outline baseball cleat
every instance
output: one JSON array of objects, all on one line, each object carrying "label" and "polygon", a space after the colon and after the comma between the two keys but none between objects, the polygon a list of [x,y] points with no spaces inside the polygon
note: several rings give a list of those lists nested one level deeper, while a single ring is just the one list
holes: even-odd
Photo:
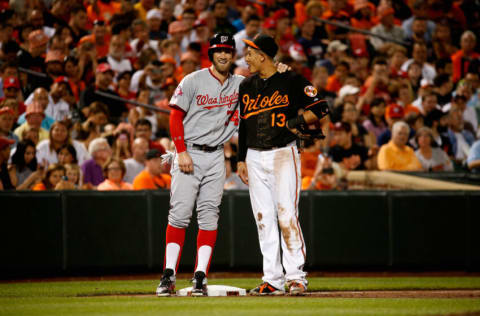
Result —
[{"label": "baseball cleat", "polygon": [[290,281],[288,285],[289,290],[289,294],[293,296],[300,296],[305,294],[306,288],[302,283],[295,281]]},{"label": "baseball cleat", "polygon": [[249,295],[259,296],[274,295],[284,295],[285,293],[284,291],[276,288],[271,285],[267,282],[263,283],[257,287],[251,290],[250,289]]},{"label": "baseball cleat", "polygon": [[192,290],[191,295],[194,296],[207,296],[207,279],[205,273],[201,271],[197,271],[196,273],[195,271],[194,277],[192,280]]},{"label": "baseball cleat", "polygon": [[174,288],[175,290],[175,282],[176,280],[173,269],[165,269],[165,270],[161,279],[161,281],[157,288],[156,292],[157,296],[162,297],[170,296],[175,293]]}]

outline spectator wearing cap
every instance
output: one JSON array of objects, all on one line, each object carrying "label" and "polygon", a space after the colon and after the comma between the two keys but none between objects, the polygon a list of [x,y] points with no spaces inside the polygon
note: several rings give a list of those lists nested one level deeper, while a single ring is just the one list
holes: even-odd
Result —
[{"label": "spectator wearing cap", "polygon": [[156,149],[151,149],[146,153],[145,169],[138,174],[135,178],[133,182],[133,186],[134,190],[154,190],[163,188],[164,189],[169,189],[171,182],[171,178],[168,174],[164,172],[164,166],[162,163],[161,152]]},{"label": "spectator wearing cap", "polygon": [[102,191],[130,190],[134,190],[132,184],[122,180],[126,172],[126,168],[124,163],[121,159],[112,157],[104,164],[103,168],[105,179],[103,182],[98,185],[97,190]]},{"label": "spectator wearing cap", "polygon": [[0,137],[3,137],[11,140],[16,144],[19,140],[19,139],[12,131],[15,121],[15,114],[13,110],[8,107],[3,107],[1,108],[0,109]]},{"label": "spectator wearing cap", "polygon": [[45,70],[46,74],[50,77],[52,81],[64,74],[63,68],[64,70],[64,62],[65,56],[63,52],[59,50],[48,50],[45,59]]},{"label": "spectator wearing cap", "polygon": [[22,136],[25,131],[33,127],[39,130],[39,141],[45,140],[49,138],[49,134],[48,131],[41,127],[43,121],[45,117],[44,111],[42,106],[34,101],[28,105],[25,117],[26,121],[21,125],[15,129],[14,134],[21,140],[23,140]]},{"label": "spectator wearing cap", "polygon": [[[343,23],[349,25],[350,23],[350,16],[346,9],[346,1],[328,0],[328,10],[325,11],[322,17],[327,20],[331,20],[331,21]],[[346,35],[348,34],[348,30],[338,27],[331,25],[327,25],[326,28],[328,35],[328,37],[331,41],[336,40],[341,40],[346,39]]]},{"label": "spectator wearing cap", "polygon": [[[10,156],[10,146],[16,143],[14,140],[4,137],[0,135],[0,191],[5,190],[14,190],[15,186],[12,184],[12,180],[9,173],[7,164]],[[1,132],[1,125],[2,115],[0,111],[0,134]]]},{"label": "spectator wearing cap", "polygon": [[116,14],[121,12],[121,3],[119,2],[107,0],[97,0],[90,4],[87,8],[87,16],[90,22],[93,22],[97,20],[101,20],[108,23],[112,17]]},{"label": "spectator wearing cap", "polygon": [[416,155],[411,147],[407,146],[410,130],[409,126],[404,121],[399,121],[394,124],[392,128],[392,139],[386,144],[381,146],[378,155],[377,161],[379,170],[400,171],[418,171],[422,170],[422,166]]},{"label": "spectator wearing cap", "polygon": [[108,55],[110,36],[103,20],[95,20],[93,23],[93,27],[92,34],[82,37],[79,42],[79,45],[83,45],[84,43],[89,42],[95,47],[96,55],[97,59],[103,58]]},{"label": "spectator wearing cap", "polygon": [[0,98],[0,102],[1,102],[7,99],[13,99],[18,101],[18,112],[17,114],[21,114],[25,112],[26,108],[24,102],[20,101],[22,99],[19,79],[16,77],[6,77],[3,81],[3,91],[4,97]]},{"label": "spectator wearing cap", "polygon": [[472,144],[469,154],[467,158],[466,163],[467,165],[470,170],[478,173],[480,170],[480,140],[478,140]]},{"label": "spectator wearing cap", "polygon": [[[391,130],[394,124],[399,121],[401,121],[405,118],[405,113],[403,108],[397,104],[391,104],[386,108],[385,118],[387,122],[388,129],[383,132],[377,139],[377,146],[381,146],[389,142],[391,138]],[[413,130],[410,130],[410,137],[413,137],[414,133]]]},{"label": "spectator wearing cap", "polygon": [[215,28],[214,33],[228,33],[234,35],[238,30],[229,22],[228,17],[228,8],[227,4],[225,0],[215,0],[212,5],[211,8],[212,13],[215,20]]},{"label": "spectator wearing cap", "polygon": [[105,138],[100,137],[95,139],[90,142],[88,150],[92,158],[80,164],[81,168],[84,178],[84,183],[87,184],[89,183],[94,186],[97,186],[105,180],[105,179],[102,167],[108,160],[112,156],[112,152],[110,146]]},{"label": "spectator wearing cap", "polygon": [[348,56],[346,52],[348,48],[348,46],[337,40],[334,40],[329,43],[327,47],[327,52],[324,56],[324,59],[318,62],[317,61],[317,66],[323,66],[327,68],[329,75],[333,74],[337,65]]},{"label": "spectator wearing cap", "polygon": [[235,33],[234,37],[236,50],[236,58],[238,59],[244,57],[245,44],[242,40],[245,39],[252,41],[255,36],[259,33],[260,29],[260,25],[261,21],[259,16],[255,14],[251,14],[246,20],[244,29]]},{"label": "spectator wearing cap", "polygon": [[352,27],[358,28],[360,29],[369,30],[375,26],[374,19],[373,19],[376,8],[372,3],[367,0],[354,0],[354,14],[350,20]]},{"label": "spectator wearing cap", "polygon": [[3,98],[4,96],[3,88],[3,84],[7,78],[11,77],[15,77],[18,78],[19,74],[18,68],[18,64],[16,60],[17,58],[16,53],[15,55],[15,61],[6,61],[1,65],[0,66],[0,98]]},{"label": "spectator wearing cap", "polygon": [[150,40],[155,40],[157,41],[162,40],[167,38],[167,33],[162,30],[161,31],[162,16],[161,11],[157,8],[152,8],[147,12],[146,19],[146,25],[148,29],[148,36]]},{"label": "spectator wearing cap", "polygon": [[[311,69],[307,66],[308,61],[307,57],[303,49],[302,45],[296,43],[291,45],[288,51],[289,55],[287,57],[292,59],[288,62],[284,62],[292,68],[292,71],[307,78],[310,82],[312,79],[312,73]],[[282,59],[279,60],[282,61]]]},{"label": "spectator wearing cap", "polygon": [[[33,98],[31,103],[36,102],[45,111],[49,103],[49,97],[48,92],[45,88],[41,87],[36,89],[35,89],[33,93]],[[44,112],[45,116],[45,117],[42,122],[41,127],[46,130],[49,131],[55,120],[49,116],[47,116]],[[17,123],[20,125],[26,122],[26,118],[25,117],[26,113],[24,113],[19,116]]]},{"label": "spectator wearing cap", "polygon": [[308,64],[311,68],[317,63],[315,62],[322,60],[324,55],[326,51],[326,45],[319,39],[322,38],[315,35],[316,31],[316,21],[312,18],[308,18],[303,24],[301,28],[300,36],[298,38],[298,43],[302,45],[303,49],[306,54],[308,58]]},{"label": "spectator wearing cap", "polygon": [[424,171],[453,171],[453,165],[448,156],[441,148],[437,147],[431,147],[436,144],[433,138],[433,135],[431,129],[427,127],[422,127],[416,131],[415,138],[418,148],[415,152],[417,157],[421,163]]},{"label": "spectator wearing cap", "polygon": [[402,65],[401,70],[407,72],[410,64],[414,62],[414,61],[421,65],[422,74],[422,78],[427,80],[431,84],[436,76],[436,72],[434,67],[427,62],[427,45],[423,42],[415,42],[413,45],[412,58],[408,60]]},{"label": "spectator wearing cap", "polygon": [[159,5],[159,9],[162,17],[161,25],[160,28],[163,32],[168,33],[169,27],[169,25],[173,23],[175,21],[177,21],[176,17],[174,16],[175,2],[174,0],[162,0]]},{"label": "spectator wearing cap", "polygon": [[132,145],[132,158],[124,160],[126,171],[123,179],[127,182],[132,183],[137,175],[143,170],[144,170],[145,166],[146,155],[149,150],[149,146],[148,141],[142,138],[136,138]]},{"label": "spectator wearing cap", "polygon": [[[387,5],[380,5],[377,9],[377,16],[380,22],[379,24],[375,26],[370,30],[373,34],[382,36],[385,38],[393,39],[399,41],[403,41],[404,37],[404,32],[402,28],[394,24],[394,16],[395,12],[393,8]],[[384,45],[389,42],[385,40],[375,36],[370,36],[370,42],[374,48],[378,51],[382,50]]]},{"label": "spectator wearing cap", "polygon": [[476,35],[472,31],[468,30],[462,34],[460,42],[460,50],[451,56],[453,71],[452,79],[455,83],[462,79],[468,71],[468,68],[472,60],[476,59],[480,59],[480,53],[475,50],[477,39]]},{"label": "spectator wearing cap", "polygon": [[70,10],[70,18],[68,24],[69,27],[72,32],[73,43],[77,44],[83,36],[88,35],[87,30],[87,23],[88,19],[85,7],[79,4],[74,4]]},{"label": "spectator wearing cap", "polygon": [[98,92],[116,97],[118,97],[118,94],[109,88],[113,81],[114,76],[114,72],[108,63],[102,63],[97,66],[94,84],[87,87],[82,93],[80,100],[80,105],[82,113],[88,118],[88,106],[92,103],[96,101],[107,104],[111,116],[109,117],[114,121],[119,121],[122,116],[126,115],[127,109],[124,102],[112,99],[107,96],[96,94]]},{"label": "spectator wearing cap", "polygon": [[335,163],[339,163],[341,167],[347,170],[357,170],[374,169],[375,165],[375,159],[376,149],[369,150],[368,148],[353,141],[353,137],[351,128],[351,124],[344,122],[338,122],[332,125],[331,130],[333,134],[332,140],[335,145],[329,149],[329,155]]},{"label": "spectator wearing cap", "polygon": [[262,33],[274,38],[276,37],[276,21],[272,18],[274,17],[267,17],[262,24]]}]

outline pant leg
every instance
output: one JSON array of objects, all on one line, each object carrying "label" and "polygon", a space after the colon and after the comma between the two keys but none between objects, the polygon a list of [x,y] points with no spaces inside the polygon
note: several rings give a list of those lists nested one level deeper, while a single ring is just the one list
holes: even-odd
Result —
[{"label": "pant leg", "polygon": [[250,197],[253,213],[257,226],[260,247],[263,257],[263,281],[268,282],[277,288],[283,289],[285,283],[282,264],[280,258],[280,245],[277,216],[273,195],[272,177],[270,172],[271,164],[268,158],[268,152],[262,152],[249,149],[246,160],[248,172]]},{"label": "pant leg", "polygon": [[306,284],[306,274],[303,270],[306,257],[306,249],[302,232],[298,218],[298,206],[301,182],[299,154],[296,147],[287,147],[276,151],[273,160],[275,180],[275,199],[277,203],[279,227],[281,232],[282,258],[283,266],[285,270],[287,281],[294,280],[299,280]]},{"label": "pant leg", "polygon": [[226,175],[224,153],[223,149],[211,153],[199,152],[194,152],[199,162],[202,172],[202,177],[200,181],[197,202],[197,214],[199,229],[211,231],[217,229],[219,214],[219,206],[221,202]]},{"label": "pant leg", "polygon": [[183,173],[178,166],[178,155],[176,155],[171,168],[171,177],[172,175],[170,198],[170,208],[168,218],[169,225],[179,228],[185,228],[189,225],[193,209],[197,196],[200,184],[201,170],[198,157],[192,157],[194,168],[194,172],[190,174]]}]

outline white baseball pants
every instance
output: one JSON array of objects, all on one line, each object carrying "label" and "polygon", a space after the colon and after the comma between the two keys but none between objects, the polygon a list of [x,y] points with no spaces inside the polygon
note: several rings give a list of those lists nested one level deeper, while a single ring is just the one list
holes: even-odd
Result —
[{"label": "white baseball pants", "polygon": [[[263,257],[263,281],[268,282],[276,288],[283,289],[286,281],[296,280],[307,286],[306,274],[303,270],[306,256],[306,251],[302,231],[298,219],[298,204],[301,185],[300,160],[297,147],[293,145],[282,148],[263,151],[252,149],[248,149],[246,160],[248,172],[250,199],[257,226],[260,246]],[[280,246],[283,254],[281,258]]]}]

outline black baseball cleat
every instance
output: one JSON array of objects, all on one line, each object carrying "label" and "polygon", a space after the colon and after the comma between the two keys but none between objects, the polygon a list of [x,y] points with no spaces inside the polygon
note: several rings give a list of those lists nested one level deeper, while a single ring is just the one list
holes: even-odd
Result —
[{"label": "black baseball cleat", "polygon": [[175,293],[175,282],[176,280],[173,269],[165,269],[165,270],[161,279],[161,281],[157,288],[156,292],[157,296],[161,297],[170,296]]},{"label": "black baseball cleat", "polygon": [[205,273],[201,271],[197,271],[196,273],[195,271],[194,277],[192,280],[192,290],[191,295],[194,296],[207,296],[207,279]]},{"label": "black baseball cleat", "polygon": [[257,287],[251,290],[250,289],[249,295],[258,296],[275,295],[273,296],[280,295],[284,295],[285,291],[274,287],[270,284],[267,282],[263,283]]}]

